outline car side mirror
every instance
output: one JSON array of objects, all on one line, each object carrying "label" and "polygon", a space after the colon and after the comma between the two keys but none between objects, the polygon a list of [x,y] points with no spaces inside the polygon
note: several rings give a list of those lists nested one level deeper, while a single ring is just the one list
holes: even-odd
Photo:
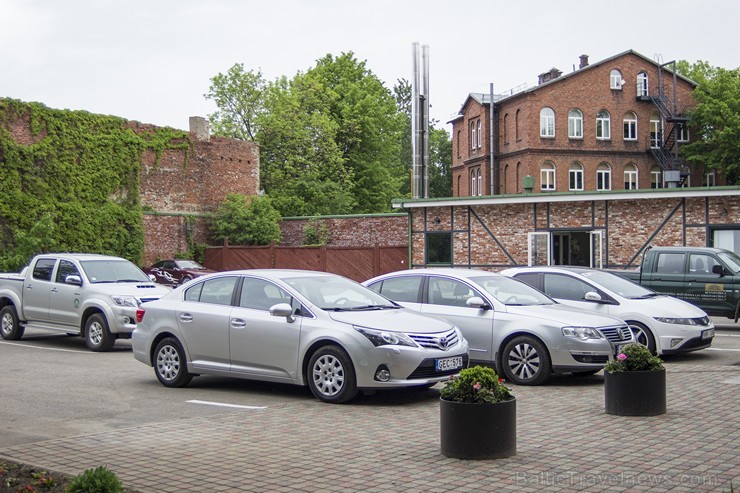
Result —
[{"label": "car side mirror", "polygon": [[466,306],[473,308],[481,309],[486,310],[491,309],[491,306],[485,302],[482,298],[475,296],[466,300]]},{"label": "car side mirror", "polygon": [[716,264],[712,266],[712,273],[717,274],[721,277],[723,277],[726,273],[725,269],[722,265]]},{"label": "car side mirror", "polygon": [[269,311],[270,315],[280,317],[285,317],[288,323],[292,323],[295,319],[293,315],[293,310],[291,306],[287,303],[279,303],[270,307]]},{"label": "car side mirror", "polygon": [[152,282],[156,282],[156,276],[152,274],[147,275]]},{"label": "car side mirror", "polygon": [[601,302],[603,301],[601,296],[596,292],[591,291],[584,294],[584,300],[592,302]]},{"label": "car side mirror", "polygon": [[78,275],[67,275],[65,279],[65,284],[69,284],[73,285],[82,286],[82,280],[80,276]]}]

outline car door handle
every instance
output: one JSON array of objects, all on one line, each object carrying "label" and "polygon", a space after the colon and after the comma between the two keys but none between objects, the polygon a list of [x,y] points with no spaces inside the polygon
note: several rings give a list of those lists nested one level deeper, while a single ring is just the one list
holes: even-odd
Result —
[{"label": "car door handle", "polygon": [[184,322],[190,322],[193,320],[193,316],[191,314],[187,313],[182,313],[184,314],[180,314],[179,319]]},{"label": "car door handle", "polygon": [[57,293],[58,291],[59,290],[55,287],[53,288],[52,288],[50,292],[53,293]]},{"label": "car door handle", "polygon": [[245,320],[241,319],[232,319],[231,322],[231,327],[235,329],[241,329],[246,327],[247,325]]}]

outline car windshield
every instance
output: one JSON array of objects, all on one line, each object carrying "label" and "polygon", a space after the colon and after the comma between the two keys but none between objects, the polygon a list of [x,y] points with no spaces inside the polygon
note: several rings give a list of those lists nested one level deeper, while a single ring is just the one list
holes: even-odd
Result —
[{"label": "car windshield", "polygon": [[607,272],[599,271],[586,271],[581,274],[594,283],[619,295],[625,298],[633,299],[646,298],[657,296],[655,292],[618,275]]},{"label": "car windshield", "polygon": [[534,305],[546,305],[555,304],[556,302],[543,293],[523,282],[504,276],[480,276],[469,278],[500,302],[507,305],[521,306]]},{"label": "car windshield", "polygon": [[373,291],[351,280],[337,276],[325,276],[311,276],[287,278],[284,282],[299,292],[313,304],[324,310],[335,311],[372,310],[390,308],[399,308],[399,306]]},{"label": "car windshield", "polygon": [[137,282],[151,282],[148,276],[136,266],[132,263],[126,260],[87,260],[81,262],[82,267],[88,279],[93,283]]},{"label": "car windshield", "polygon": [[740,272],[740,257],[733,252],[722,252],[718,254],[718,255],[734,273]]},{"label": "car windshield", "polygon": [[205,267],[201,265],[197,262],[190,260],[182,260],[176,262],[177,266],[181,269],[201,270],[205,270]]}]

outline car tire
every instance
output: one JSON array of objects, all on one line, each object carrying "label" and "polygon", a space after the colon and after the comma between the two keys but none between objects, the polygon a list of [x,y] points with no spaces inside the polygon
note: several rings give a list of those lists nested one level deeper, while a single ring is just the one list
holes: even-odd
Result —
[{"label": "car tire", "polygon": [[153,364],[156,376],[162,385],[174,388],[183,387],[190,383],[193,377],[189,372],[187,368],[187,360],[183,349],[178,340],[173,337],[168,337],[159,342],[154,353]]},{"label": "car tire", "polygon": [[187,276],[182,277],[180,281],[180,283],[181,285],[186,283],[193,279],[192,278],[190,275],[185,275]]},{"label": "car tire", "polygon": [[105,316],[99,313],[95,313],[88,318],[85,325],[85,341],[88,348],[95,352],[103,352],[110,351],[115,344],[116,336],[110,332],[108,324]]},{"label": "car tire", "polygon": [[639,322],[633,321],[626,321],[637,343],[647,347],[652,354],[656,354],[656,341],[650,329],[645,325]]},{"label": "car tire", "polygon": [[551,360],[546,348],[538,339],[530,336],[517,336],[508,342],[502,351],[501,366],[504,374],[510,382],[519,385],[539,385],[550,379],[551,369]]},{"label": "car tire", "polygon": [[354,368],[350,357],[340,346],[331,345],[321,347],[313,353],[309,361],[307,378],[309,387],[316,398],[326,403],[344,403],[353,399],[358,392]]},{"label": "car tire", "polygon": [[25,328],[20,325],[15,307],[12,305],[6,305],[0,312],[0,335],[3,339],[10,340],[18,340],[22,338]]}]

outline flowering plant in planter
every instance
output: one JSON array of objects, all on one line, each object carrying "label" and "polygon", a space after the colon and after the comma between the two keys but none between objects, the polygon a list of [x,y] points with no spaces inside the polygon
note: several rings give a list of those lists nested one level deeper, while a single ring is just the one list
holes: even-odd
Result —
[{"label": "flowering plant in planter", "polygon": [[503,382],[492,368],[479,365],[461,370],[458,376],[452,376],[445,384],[441,391],[441,398],[448,401],[471,403],[496,403],[512,399],[513,396]]},{"label": "flowering plant in planter", "polygon": [[605,365],[604,370],[611,373],[635,371],[652,371],[664,369],[662,360],[658,357],[652,355],[647,347],[636,343],[625,345],[615,359],[611,360]]}]

